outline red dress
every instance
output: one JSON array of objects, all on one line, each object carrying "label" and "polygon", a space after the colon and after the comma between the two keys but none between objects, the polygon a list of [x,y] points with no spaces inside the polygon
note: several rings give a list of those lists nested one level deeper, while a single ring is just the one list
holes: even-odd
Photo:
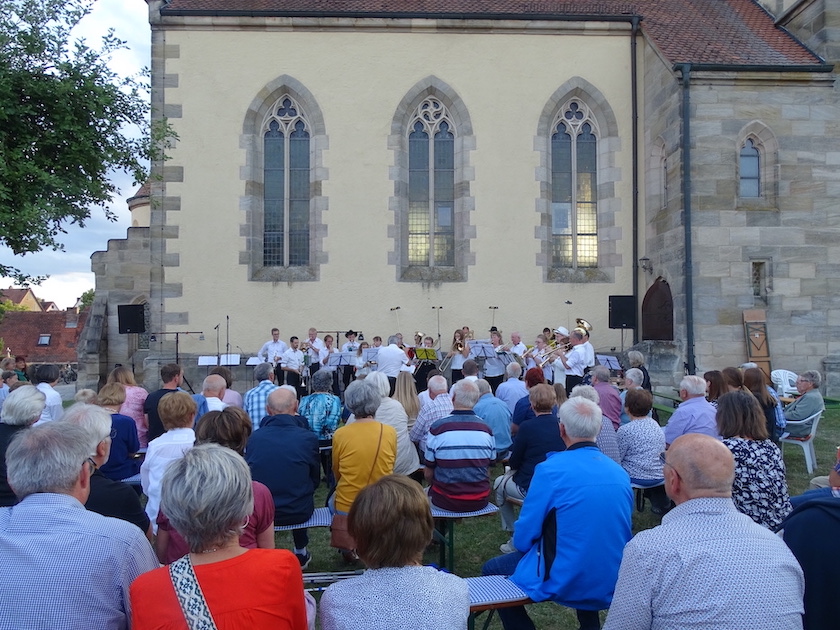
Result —
[{"label": "red dress", "polygon": [[[235,558],[194,567],[196,576],[218,630],[307,630],[307,621],[302,576],[299,562],[289,550],[252,549]],[[185,630],[187,626],[166,566],[139,576],[130,586],[132,630]]]}]

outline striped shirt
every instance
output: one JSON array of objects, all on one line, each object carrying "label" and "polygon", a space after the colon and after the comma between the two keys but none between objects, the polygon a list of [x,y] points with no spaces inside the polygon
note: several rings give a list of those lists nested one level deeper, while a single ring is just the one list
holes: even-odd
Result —
[{"label": "striped shirt", "polygon": [[427,438],[425,454],[427,467],[433,468],[434,473],[429,493],[431,501],[437,507],[452,511],[473,511],[481,509],[487,505],[490,491],[489,467],[496,457],[495,443],[491,428],[470,410],[454,410],[451,415],[432,424]]}]

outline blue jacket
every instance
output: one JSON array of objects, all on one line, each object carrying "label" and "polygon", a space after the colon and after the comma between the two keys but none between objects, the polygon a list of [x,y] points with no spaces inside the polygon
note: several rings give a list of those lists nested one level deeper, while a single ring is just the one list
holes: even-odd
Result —
[{"label": "blue jacket", "polygon": [[631,519],[633,496],[628,475],[622,468],[598,449],[592,441],[574,444],[565,451],[549,455],[545,461],[537,466],[525,501],[515,526],[514,546],[525,553],[511,579],[535,601],[551,600],[572,608],[587,610],[600,610],[608,608],[612,599],[625,544],[631,539]]},{"label": "blue jacket", "polygon": [[271,492],[275,506],[275,523],[279,525],[293,525],[306,521],[314,512],[314,493],[320,482],[320,464],[318,438],[308,427],[306,421],[298,416],[282,414],[263,418],[260,430],[253,433],[249,439],[246,449],[245,458],[251,469],[253,479],[267,486]]}]

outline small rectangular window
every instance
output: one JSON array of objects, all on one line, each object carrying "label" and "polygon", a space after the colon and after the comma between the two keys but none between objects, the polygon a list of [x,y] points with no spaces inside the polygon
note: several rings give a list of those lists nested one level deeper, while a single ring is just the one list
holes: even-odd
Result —
[{"label": "small rectangular window", "polygon": [[768,292],[769,282],[769,262],[762,260],[755,260],[751,262],[751,274],[752,292],[754,297],[766,301]]},{"label": "small rectangular window", "polygon": [[51,338],[51,334],[40,334],[38,340],[38,346],[48,346],[50,343]]}]

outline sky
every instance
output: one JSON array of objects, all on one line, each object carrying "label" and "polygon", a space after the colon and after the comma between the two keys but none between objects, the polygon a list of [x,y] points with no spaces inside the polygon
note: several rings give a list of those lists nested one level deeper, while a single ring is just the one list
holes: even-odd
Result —
[{"label": "sky", "polygon": [[[109,206],[119,219],[114,222],[108,221],[102,208],[92,208],[90,218],[83,229],[78,226],[66,226],[67,234],[60,235],[59,241],[65,245],[65,252],[48,250],[20,257],[14,256],[8,248],[0,246],[0,260],[31,275],[50,275],[40,286],[33,286],[36,296],[43,300],[54,301],[61,308],[71,307],[83,292],[94,287],[95,279],[90,269],[90,257],[93,252],[107,249],[107,239],[125,238],[127,229],[130,225],[130,216],[125,201],[132,196],[136,189],[131,177],[120,173],[116,173],[111,177],[119,192]],[[147,6],[145,0],[96,0],[90,15],[85,18],[75,31],[77,36],[86,38],[92,47],[97,47],[101,36],[114,27],[117,37],[127,42],[128,50],[118,51],[112,59],[111,66],[121,76],[135,74],[150,64],[150,31]],[[12,279],[0,279],[0,288],[12,286]]]}]

